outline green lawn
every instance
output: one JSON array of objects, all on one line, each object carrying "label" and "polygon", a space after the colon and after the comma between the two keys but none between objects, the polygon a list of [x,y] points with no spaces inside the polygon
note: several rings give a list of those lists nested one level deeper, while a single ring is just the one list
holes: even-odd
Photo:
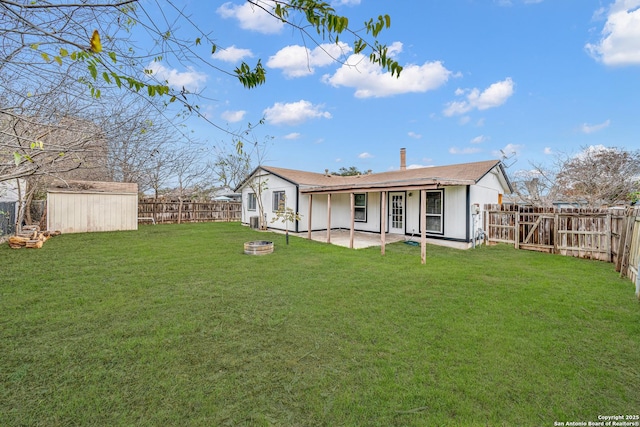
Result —
[{"label": "green lawn", "polygon": [[[0,248],[0,426],[236,426],[413,426],[458,425],[554,426],[554,422],[598,421],[598,415],[640,414],[640,309],[632,282],[619,278],[611,264],[515,250],[507,245],[464,251],[428,246],[427,265],[420,265],[420,248],[399,243],[387,246],[387,254],[381,257],[379,248],[352,250],[293,237],[286,247],[284,235],[256,232],[236,223],[143,226],[136,232],[63,235],[49,240],[41,250]],[[275,253],[264,256],[243,255],[243,242],[266,239],[275,241]]]}]

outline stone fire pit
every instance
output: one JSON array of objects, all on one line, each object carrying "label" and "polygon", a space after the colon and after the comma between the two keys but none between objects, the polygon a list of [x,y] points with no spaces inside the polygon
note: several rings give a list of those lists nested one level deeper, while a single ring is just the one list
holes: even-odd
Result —
[{"label": "stone fire pit", "polygon": [[272,241],[252,241],[244,243],[244,253],[250,255],[263,255],[268,254],[273,252],[274,248]]}]

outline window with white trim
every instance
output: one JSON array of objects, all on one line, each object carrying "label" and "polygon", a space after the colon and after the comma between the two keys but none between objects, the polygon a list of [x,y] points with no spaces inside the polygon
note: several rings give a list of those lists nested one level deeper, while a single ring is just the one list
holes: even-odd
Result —
[{"label": "window with white trim", "polygon": [[255,211],[256,209],[257,202],[255,193],[248,193],[247,200],[247,209],[251,211]]},{"label": "window with white trim", "polygon": [[443,233],[443,214],[442,203],[443,191],[428,191],[426,194],[426,231],[433,233]]},{"label": "window with white trim", "polygon": [[285,196],[285,191],[274,191],[273,193],[272,204],[272,211],[275,212],[286,207]]},{"label": "window with white trim", "polygon": [[355,209],[354,216],[354,220],[357,222],[367,222],[367,193],[354,193],[354,211]]}]

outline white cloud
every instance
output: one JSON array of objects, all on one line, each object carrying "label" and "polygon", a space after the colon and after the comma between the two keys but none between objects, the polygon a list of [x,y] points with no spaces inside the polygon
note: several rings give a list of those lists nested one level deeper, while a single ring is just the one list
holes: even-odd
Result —
[{"label": "white cloud", "polygon": [[489,138],[483,135],[479,135],[479,136],[473,138],[470,142],[473,144],[479,144],[487,141]]},{"label": "white cloud", "polygon": [[[322,81],[335,87],[345,86],[355,89],[356,98],[385,97],[407,93],[422,93],[438,88],[447,82],[452,72],[446,69],[440,61],[427,62],[422,65],[409,64],[404,66],[399,77],[391,76],[390,72],[385,72],[377,65],[370,62],[368,58],[360,54],[354,54],[349,57],[345,63],[332,75],[325,75]],[[393,57],[402,50],[402,44],[397,42],[389,46],[389,56]]]},{"label": "white cloud", "polygon": [[266,0],[254,0],[258,3],[259,7],[247,2],[241,5],[236,5],[230,2],[226,2],[219,7],[216,12],[223,18],[234,18],[238,20],[241,28],[247,30],[256,31],[265,34],[276,34],[283,28],[284,24],[278,19],[276,19],[263,9],[270,10],[274,9],[274,2]]},{"label": "white cloud", "polygon": [[[616,0],[610,7],[606,16],[607,20],[601,32],[601,38],[597,43],[593,44],[589,43],[584,46],[587,51],[594,59],[602,62],[607,65],[615,66],[634,65],[640,64],[640,0]],[[595,14],[596,17],[602,14],[604,10],[600,9]]]},{"label": "white cloud", "polygon": [[505,80],[494,83],[482,92],[476,88],[469,90],[461,91],[457,90],[455,94],[461,94],[466,93],[466,100],[460,101],[454,101],[449,103],[443,112],[445,116],[461,115],[466,113],[475,109],[480,110],[484,110],[497,107],[504,104],[514,93],[514,81],[510,78],[506,78]]},{"label": "white cloud", "polygon": [[189,67],[188,71],[180,72],[175,69],[169,69],[158,62],[153,62],[146,68],[152,71],[155,78],[160,81],[167,81],[168,85],[177,89],[182,89],[183,87],[188,90],[194,92],[201,89],[200,84],[206,82],[207,78],[206,74],[198,72]]},{"label": "white cloud", "polygon": [[301,134],[297,132],[292,132],[294,133],[290,133],[284,136],[283,138],[289,140],[295,140],[300,138],[301,136]]},{"label": "white cloud", "polygon": [[456,147],[452,147],[449,149],[449,153],[452,154],[456,155],[461,154],[472,154],[477,153],[481,151],[481,149],[476,147],[469,147],[461,149]]},{"label": "white cloud", "polygon": [[407,133],[410,138],[417,139],[421,139],[422,137],[422,135],[411,131]]},{"label": "white cloud", "polygon": [[363,159],[367,159],[375,157],[371,154],[367,152],[364,152],[360,154],[359,153],[358,158]]},{"label": "white cloud", "polygon": [[313,105],[310,101],[300,100],[301,101],[290,103],[276,103],[271,107],[264,110],[265,120],[273,124],[292,125],[298,125],[308,120],[316,118],[323,118],[328,119],[332,118],[331,114],[326,111],[322,111],[322,105]]},{"label": "white cloud", "polygon": [[332,2],[332,6],[339,6],[343,5],[350,6],[355,6],[360,4],[361,2],[361,0],[336,0]]},{"label": "white cloud", "polygon": [[459,123],[461,125],[465,125],[469,123],[471,119],[469,116],[462,116],[461,118],[460,116]]},{"label": "white cloud", "polygon": [[235,111],[231,111],[227,110],[229,111],[224,111],[221,115],[222,118],[227,121],[233,123],[241,121],[245,116],[246,115],[246,111],[242,110]]},{"label": "white cloud", "polygon": [[589,124],[585,123],[581,125],[580,129],[583,133],[587,134],[591,134],[592,133],[597,132],[606,128],[611,124],[610,120],[606,120],[605,122],[598,124]]},{"label": "white cloud", "polygon": [[306,47],[298,45],[287,46],[280,50],[274,55],[270,57],[266,64],[270,68],[282,69],[285,76],[290,77],[298,77],[310,75],[315,72],[315,67],[327,66],[331,64],[337,59],[349,54],[352,50],[346,43],[340,42],[339,44],[331,43],[327,44],[323,44],[311,50]]},{"label": "white cloud", "polygon": [[225,49],[220,49],[215,52],[212,57],[219,60],[227,62],[233,63],[244,60],[246,58],[250,58],[254,56],[254,55],[250,49],[244,49],[235,47],[235,44]]},{"label": "white cloud", "polygon": [[587,158],[592,155],[608,151],[615,151],[615,149],[606,147],[601,144],[596,145],[591,145],[587,147],[578,153],[573,156],[574,158],[583,159]]},{"label": "white cloud", "polygon": [[552,155],[554,153],[552,149],[550,148],[552,147],[545,147],[543,151],[544,154],[547,155]]}]

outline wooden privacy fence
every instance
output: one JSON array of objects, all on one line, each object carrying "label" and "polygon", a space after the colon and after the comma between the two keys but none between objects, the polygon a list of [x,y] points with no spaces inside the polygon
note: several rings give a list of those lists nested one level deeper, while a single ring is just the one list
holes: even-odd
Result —
[{"label": "wooden privacy fence", "polygon": [[637,274],[640,240],[640,208],[587,209],[583,208],[551,208],[514,205],[485,205],[484,228],[489,243],[509,243],[520,249],[540,251],[576,257],[600,260],[615,263],[618,271],[634,280]]},{"label": "wooden privacy fence", "polygon": [[640,281],[639,277],[640,261],[640,208],[636,208],[631,210],[626,222],[626,227],[623,228],[621,237],[622,245],[622,254],[616,265],[616,270],[620,271],[621,275],[626,276],[636,283],[636,291],[640,299]]},{"label": "wooden privacy fence", "polygon": [[138,222],[151,221],[154,223],[172,223],[195,222],[228,222],[241,220],[241,202],[221,201],[205,201],[205,202],[185,200],[172,201],[152,199],[141,199],[138,203]]}]

